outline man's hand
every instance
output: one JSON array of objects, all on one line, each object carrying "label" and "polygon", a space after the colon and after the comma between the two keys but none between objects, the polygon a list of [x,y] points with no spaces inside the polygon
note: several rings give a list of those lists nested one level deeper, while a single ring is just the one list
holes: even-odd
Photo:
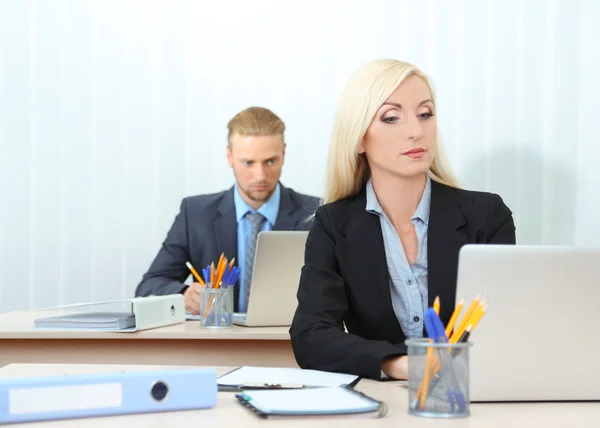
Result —
[{"label": "man's hand", "polygon": [[382,363],[381,369],[387,377],[400,380],[404,380],[408,379],[408,358],[405,354],[404,356],[390,358]]},{"label": "man's hand", "polygon": [[184,293],[184,298],[185,310],[190,313],[194,315],[198,315],[200,311],[200,288],[204,287],[200,284],[196,282],[189,286]]}]

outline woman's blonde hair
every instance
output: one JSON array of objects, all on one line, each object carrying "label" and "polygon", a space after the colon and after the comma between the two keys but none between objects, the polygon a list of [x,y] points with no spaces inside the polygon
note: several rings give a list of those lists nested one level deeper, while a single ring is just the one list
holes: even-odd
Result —
[{"label": "woman's blonde hair", "polygon": [[[408,76],[415,74],[424,79],[430,90],[432,99],[435,104],[435,97],[432,84],[425,74],[412,64],[390,59],[380,59],[367,63],[352,75],[342,92],[338,103],[329,148],[324,204],[354,196],[360,192],[369,178],[369,169],[366,157],[357,153],[358,147],[379,108]],[[441,139],[438,134],[434,159],[427,173],[434,181],[453,187],[460,187],[449,165]]]}]

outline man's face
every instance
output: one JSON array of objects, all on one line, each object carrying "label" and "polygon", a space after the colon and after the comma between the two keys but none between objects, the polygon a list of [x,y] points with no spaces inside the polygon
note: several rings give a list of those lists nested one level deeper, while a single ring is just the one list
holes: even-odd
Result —
[{"label": "man's face", "polygon": [[227,160],[234,173],[240,193],[245,202],[255,209],[259,207],[270,198],[274,191],[281,175],[285,152],[285,146],[282,135],[245,136],[236,133],[231,136],[230,144],[227,148]]}]

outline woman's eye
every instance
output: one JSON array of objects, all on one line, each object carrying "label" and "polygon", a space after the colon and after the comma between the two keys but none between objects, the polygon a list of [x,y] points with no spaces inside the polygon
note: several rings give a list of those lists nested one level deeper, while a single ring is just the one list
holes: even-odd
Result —
[{"label": "woman's eye", "polygon": [[427,113],[423,113],[418,115],[419,119],[424,120],[426,120],[433,116],[434,115],[428,112]]},{"label": "woman's eye", "polygon": [[398,117],[397,117],[391,116],[393,117],[388,117],[383,119],[383,122],[391,124],[391,123],[395,123],[398,119]]}]

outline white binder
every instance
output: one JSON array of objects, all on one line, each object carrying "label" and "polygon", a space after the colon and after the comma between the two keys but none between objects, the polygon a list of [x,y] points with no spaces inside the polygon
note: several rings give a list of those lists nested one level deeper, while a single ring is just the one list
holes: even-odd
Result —
[{"label": "white binder", "polygon": [[35,329],[104,331],[125,332],[133,332],[185,322],[185,315],[184,298],[182,294],[173,294],[175,295],[139,297],[131,299],[118,300],[89,303],[80,303],[56,307],[40,309],[35,312],[40,314],[34,321]]}]

